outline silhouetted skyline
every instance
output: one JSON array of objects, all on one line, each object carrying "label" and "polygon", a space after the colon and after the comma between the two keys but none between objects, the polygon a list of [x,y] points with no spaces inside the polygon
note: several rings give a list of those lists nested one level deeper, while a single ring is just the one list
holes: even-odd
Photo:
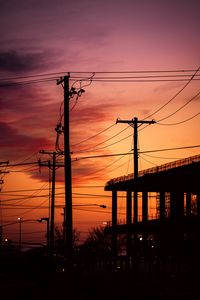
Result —
[{"label": "silhouetted skyline", "polygon": [[[48,161],[50,157],[38,154],[40,149],[54,150],[56,142],[55,126],[63,122],[63,88],[56,85],[56,80],[69,72],[71,77],[70,84],[78,90],[82,88],[86,91],[76,100],[76,96],[71,99],[70,126],[70,135],[73,164],[73,204],[93,203],[107,205],[106,210],[87,208],[80,210],[74,208],[74,227],[86,233],[91,226],[99,225],[111,219],[111,199],[104,189],[105,182],[112,178],[133,172],[132,155],[75,160],[83,156],[106,155],[129,152],[132,148],[133,131],[131,127],[115,123],[117,118],[126,119],[137,117],[141,119],[148,117],[159,121],[167,126],[157,124],[139,129],[139,147],[140,151],[199,145],[199,74],[198,69],[200,65],[199,54],[200,37],[198,32],[200,26],[199,13],[200,5],[199,1],[128,1],[79,1],[74,2],[58,1],[12,1],[1,1],[0,26],[1,43],[0,56],[0,87],[1,91],[0,102],[0,128],[1,132],[0,145],[0,162],[9,160],[10,164],[35,162],[39,159]],[[16,221],[18,217],[25,219],[38,219],[48,216],[49,169],[35,165],[21,165],[0,169],[9,170],[10,174],[5,174],[1,197],[2,201],[9,200],[6,204],[12,204],[16,207],[2,206],[0,220],[3,224]],[[139,155],[139,170],[170,161],[198,154],[199,148],[190,148],[183,150],[170,151],[149,156]],[[63,194],[63,168],[56,170],[57,189],[56,204],[62,206],[56,210],[56,224],[62,226],[63,214]],[[12,239],[18,240],[18,223],[15,228],[7,232],[8,236],[12,233]],[[120,219],[123,219],[124,204],[122,200]],[[28,226],[27,232],[36,231],[36,226],[31,224],[32,231]],[[59,140],[62,149],[62,135]]]}]

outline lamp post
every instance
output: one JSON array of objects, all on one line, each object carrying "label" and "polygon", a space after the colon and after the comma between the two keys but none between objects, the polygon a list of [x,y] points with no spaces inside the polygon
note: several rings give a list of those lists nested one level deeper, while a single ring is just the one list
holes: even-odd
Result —
[{"label": "lamp post", "polygon": [[46,243],[48,251],[49,249],[49,218],[48,217],[44,217],[36,221],[41,222],[46,222],[47,224],[46,239]]},{"label": "lamp post", "polygon": [[97,206],[102,208],[106,208],[108,206],[101,204],[76,204],[74,205],[73,206],[73,207],[82,206]]},{"label": "lamp post", "polygon": [[19,250],[21,253],[21,243],[22,229],[21,227],[22,219],[21,217],[18,217],[19,223]]}]

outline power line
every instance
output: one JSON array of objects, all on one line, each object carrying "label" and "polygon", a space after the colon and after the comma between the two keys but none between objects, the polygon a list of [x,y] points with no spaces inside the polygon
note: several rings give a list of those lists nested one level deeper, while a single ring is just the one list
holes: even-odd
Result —
[{"label": "power line", "polygon": [[141,153],[139,157],[143,160],[155,166],[156,166],[158,165],[148,160],[143,157],[142,157]]},{"label": "power line", "polygon": [[24,86],[34,84],[43,83],[47,82],[54,81],[57,79],[55,78],[51,78],[49,79],[34,80],[30,81],[14,82],[9,82],[11,83],[7,82],[9,83],[0,84],[0,88],[3,87],[11,87]]},{"label": "power line", "polygon": [[[4,194],[8,193],[23,192],[28,192],[40,190],[39,187],[37,190],[37,188],[35,189],[30,189],[14,190],[3,191],[2,190],[1,195]],[[95,186],[88,185],[90,186],[73,186],[73,188],[104,188],[104,186],[100,186],[94,185]],[[64,187],[58,187],[55,189],[63,189],[64,191]],[[49,190],[49,188],[44,188],[46,189],[42,189],[45,190]]]},{"label": "power line", "polygon": [[[34,210],[36,208],[32,209],[33,208],[29,209],[24,212],[20,214],[21,216],[26,214]],[[48,200],[45,199],[44,201],[37,206],[35,207],[38,208],[42,207],[42,205]],[[11,217],[17,217],[18,215],[19,214],[15,215],[8,216]]]},{"label": "power line", "polygon": [[168,159],[173,160],[171,159],[175,160],[179,160],[181,158],[179,157],[180,158],[175,157],[177,158],[172,157],[174,158],[170,157],[165,157],[155,156],[144,153],[142,154],[144,155],[151,158],[162,159]]},{"label": "power line", "polygon": [[99,210],[89,209],[77,208],[73,208],[76,210],[85,211],[99,213],[103,213],[110,214],[113,212],[109,211]]},{"label": "power line", "polygon": [[127,152],[124,153],[110,154],[94,155],[90,156],[86,156],[75,158],[74,158],[73,162],[74,162],[85,159],[96,158],[100,158],[111,157],[120,156],[129,155],[133,153]]},{"label": "power line", "polygon": [[[123,156],[132,154],[132,152],[125,152],[125,153],[107,154],[101,155],[97,155],[85,156],[74,158],[72,162],[74,162],[85,159],[98,158],[112,157],[119,156]],[[156,152],[163,151],[178,150],[190,148],[199,148],[200,146],[200,145],[195,145],[193,146],[188,146],[176,148],[169,148],[163,149],[151,150],[139,152],[138,153]],[[9,165],[9,167],[12,166],[19,166],[20,164],[12,164],[14,165]],[[35,164],[39,162],[33,162],[31,163],[25,163],[26,164]],[[75,188],[81,188],[84,186],[75,186]],[[93,188],[94,187],[102,187],[100,186],[89,186],[89,187]],[[167,125],[165,124],[160,124],[159,122],[159,125]],[[24,190],[27,191],[33,191],[31,190]],[[129,136],[125,138],[132,136],[132,134]],[[2,195],[5,192],[1,192]],[[87,186],[84,188],[88,188],[88,186]],[[196,114],[199,115],[200,113]],[[24,165],[24,162],[23,164],[21,165]],[[197,115],[193,116],[194,117]],[[119,142],[122,140],[118,141]],[[45,162],[47,162],[46,160]]]},{"label": "power line", "polygon": [[[191,74],[185,74],[183,75],[177,74],[173,75],[160,75],[142,76],[126,77],[128,76],[108,77],[94,77],[91,81],[108,82],[151,82],[172,81],[188,81],[188,78],[181,78],[191,76]],[[7,87],[24,86],[32,84],[44,83],[47,82],[57,80],[57,77],[62,74],[66,74],[69,72],[59,72],[61,73],[56,73],[42,74],[26,76],[2,78],[0,80],[5,83],[0,84],[0,87]],[[173,70],[169,71],[165,70],[161,71],[155,70],[153,71],[139,71],[117,72],[91,72],[93,74],[146,74],[155,73],[159,74],[166,73],[192,72],[192,70]],[[80,78],[73,76],[71,76],[70,80],[79,79],[76,81],[89,81],[88,76],[85,78]],[[76,74],[89,74],[90,72],[73,72]],[[191,78],[195,80],[200,80],[199,78]],[[23,81],[13,81],[14,80],[21,80]],[[44,77],[42,78],[36,78],[38,77]],[[9,80],[13,80],[11,81],[9,83]],[[33,78],[32,81],[30,78]],[[25,80],[29,79],[31,80]]]},{"label": "power line", "polygon": [[[117,80],[101,79],[93,79],[93,82],[97,82],[122,83],[146,83],[165,82],[184,82],[189,80],[187,79],[181,79],[177,78],[177,79],[138,79],[132,79],[128,80],[122,79]],[[7,87],[11,87],[24,86],[34,84],[47,83],[45,82],[55,81],[55,79],[45,79],[43,80],[38,80],[26,82],[16,83],[10,83],[0,84],[0,88]],[[200,78],[195,78],[197,79],[193,79],[193,81],[199,81],[200,79]]]},{"label": "power line", "polygon": [[[33,161],[35,162],[26,162],[11,164],[9,164],[9,167],[23,166],[26,165],[33,165],[38,164],[38,161]],[[42,161],[45,162],[49,162],[47,161]]]},{"label": "power line", "polygon": [[168,148],[163,149],[151,150],[137,152],[140,154],[147,153],[159,152],[166,151],[180,150],[189,149],[196,148],[200,148],[200,145],[196,145],[194,146],[186,146],[182,147]]},{"label": "power line", "polygon": [[[129,138],[130,137],[132,137],[132,134],[129,135],[117,141],[103,147],[97,148],[95,150],[91,151],[92,150],[84,151],[84,153],[88,152],[99,151],[97,150],[102,150],[109,147],[121,142],[122,141],[123,141]],[[78,151],[77,153],[79,153]]]},{"label": "power line", "polygon": [[117,124],[115,123],[113,124],[108,127],[104,129],[98,133],[84,140],[82,140],[82,141],[75,144],[71,145],[73,147],[77,146],[95,137],[96,137],[105,132]]},{"label": "power line", "polygon": [[[71,71],[70,74],[91,74],[95,73],[96,74],[130,74],[152,73],[178,73],[193,72],[197,70],[193,69],[180,69],[176,70],[172,69],[168,70],[164,69],[165,70],[138,70],[120,71]],[[57,77],[56,78],[60,75],[58,74],[66,74],[70,71],[57,71],[59,72],[45,73],[33,75],[19,76],[14,77],[0,78],[1,81],[14,80],[30,78],[42,77],[53,76],[53,75]]]},{"label": "power line", "polygon": [[198,93],[191,98],[184,104],[172,113],[165,117],[157,121],[159,122],[167,119],[174,115],[186,106],[200,95],[200,90]]},{"label": "power line", "polygon": [[[183,82],[188,81],[188,79],[145,79],[147,80],[143,79],[137,79],[139,80],[134,79],[126,80],[122,79],[116,80],[112,79],[114,80],[104,79],[95,79],[92,81],[100,82],[104,82],[121,83],[126,82],[124,83],[129,83],[133,82],[138,83],[136,82],[141,83],[143,83],[148,82],[146,83],[157,82],[178,82],[176,81]],[[200,78],[196,79],[192,79],[199,82]]]},{"label": "power line", "polygon": [[165,123],[161,123],[157,122],[158,125],[171,126],[182,124],[191,120],[198,116],[200,113],[199,111],[198,113],[194,115],[189,118],[185,119],[185,120],[174,123],[167,123],[169,124]]},{"label": "power line", "polygon": [[76,152],[76,153],[87,152],[92,152],[90,151],[95,150],[96,147],[103,144],[119,135],[123,132],[127,130],[129,127],[129,126],[125,128],[116,134],[109,138],[97,144],[92,147],[87,148]]},{"label": "power line", "polygon": [[198,67],[198,68],[188,81],[178,92],[165,103],[162,106],[152,113],[145,118],[146,119],[150,117],[151,117],[157,113],[165,107],[177,97],[191,82],[193,79],[194,81],[194,78],[200,69],[200,67]]}]

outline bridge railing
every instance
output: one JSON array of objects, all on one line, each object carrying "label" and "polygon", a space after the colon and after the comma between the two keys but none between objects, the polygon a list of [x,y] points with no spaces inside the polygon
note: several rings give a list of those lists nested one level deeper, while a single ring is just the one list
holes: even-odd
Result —
[{"label": "bridge railing", "polygon": [[[200,155],[196,155],[194,156],[193,156],[175,161],[158,166],[154,167],[139,171],[138,174],[139,178],[140,177],[146,174],[151,174],[164,171],[182,166],[191,164],[196,162],[200,162]],[[126,181],[130,180],[134,178],[134,173],[130,173],[130,174],[122,176],[117,177],[110,180],[106,183],[106,186],[112,185],[119,182]]]}]

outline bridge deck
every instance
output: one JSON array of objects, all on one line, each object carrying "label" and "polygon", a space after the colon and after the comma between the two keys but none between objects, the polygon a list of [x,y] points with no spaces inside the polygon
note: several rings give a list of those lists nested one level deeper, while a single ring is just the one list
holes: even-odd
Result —
[{"label": "bridge deck", "polygon": [[200,155],[190,157],[175,161],[155,167],[139,171],[138,176],[137,185],[134,179],[134,173],[129,174],[126,176],[122,176],[112,179],[107,182],[105,186],[105,190],[125,190],[129,189],[133,190],[136,186],[143,191],[145,189],[151,191],[156,190],[161,187],[167,191],[168,187],[170,189],[176,185],[178,189],[179,188],[184,187],[191,191],[195,189],[200,189]]}]

